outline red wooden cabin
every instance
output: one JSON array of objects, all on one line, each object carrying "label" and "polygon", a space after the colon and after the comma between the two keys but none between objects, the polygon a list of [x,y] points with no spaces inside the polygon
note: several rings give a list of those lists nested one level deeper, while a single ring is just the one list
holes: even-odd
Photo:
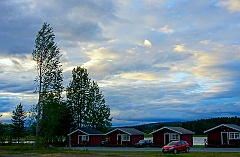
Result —
[{"label": "red wooden cabin", "polygon": [[103,133],[97,130],[93,129],[78,129],[68,134],[70,140],[69,141],[69,146],[100,146],[101,141],[103,141],[106,135]]},{"label": "red wooden cabin", "polygon": [[117,128],[105,134],[108,136],[109,145],[110,143],[113,146],[132,146],[140,140],[144,139],[144,133],[134,128]]},{"label": "red wooden cabin", "polygon": [[183,140],[189,143],[190,146],[194,145],[193,144],[193,139],[192,135],[195,134],[195,133],[184,128],[180,127],[163,127],[159,129],[152,132],[151,133],[153,136],[153,140],[154,146],[159,146],[161,147],[167,144],[171,141],[176,140]]},{"label": "red wooden cabin", "polygon": [[240,147],[240,126],[233,124],[222,124],[205,131],[203,132],[207,134],[207,141],[206,146],[211,147]]}]

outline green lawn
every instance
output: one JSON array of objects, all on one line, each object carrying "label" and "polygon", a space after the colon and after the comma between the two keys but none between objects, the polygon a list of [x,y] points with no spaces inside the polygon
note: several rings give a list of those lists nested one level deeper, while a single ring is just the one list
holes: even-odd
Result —
[{"label": "green lawn", "polygon": [[70,156],[75,157],[79,156],[84,157],[169,157],[173,156],[200,157],[239,157],[240,153],[219,153],[199,152],[182,153],[178,154],[164,154],[159,151],[107,151],[91,151],[87,150],[81,151],[72,150],[64,148],[39,149],[39,148],[34,147],[26,145],[23,145],[19,146],[0,146],[0,156],[12,156],[25,157],[23,156],[32,157],[44,157],[48,156],[55,157],[61,157]]}]

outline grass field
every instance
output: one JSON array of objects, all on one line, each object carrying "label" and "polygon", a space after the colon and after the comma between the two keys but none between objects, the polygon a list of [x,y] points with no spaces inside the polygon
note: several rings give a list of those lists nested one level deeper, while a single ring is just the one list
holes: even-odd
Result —
[{"label": "grass field", "polygon": [[75,157],[79,156],[84,157],[166,157],[177,156],[182,157],[180,156],[187,157],[239,157],[240,153],[219,153],[199,152],[182,153],[178,154],[164,154],[159,151],[154,151],[156,152],[150,151],[145,151],[141,152],[135,151],[118,151],[120,152],[112,151],[95,151],[83,150],[79,151],[62,148],[41,149],[30,146],[23,145],[21,146],[1,146],[0,149],[0,157],[12,157],[10,156],[17,157],[68,157]]}]

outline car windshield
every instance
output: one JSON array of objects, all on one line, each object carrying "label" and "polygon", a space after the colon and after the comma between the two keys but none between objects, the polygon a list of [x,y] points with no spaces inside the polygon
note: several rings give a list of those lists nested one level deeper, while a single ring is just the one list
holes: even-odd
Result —
[{"label": "car windshield", "polygon": [[140,140],[139,143],[144,143],[146,141],[144,140]]},{"label": "car windshield", "polygon": [[170,143],[166,145],[170,146],[176,145],[176,143],[178,142],[170,142]]}]

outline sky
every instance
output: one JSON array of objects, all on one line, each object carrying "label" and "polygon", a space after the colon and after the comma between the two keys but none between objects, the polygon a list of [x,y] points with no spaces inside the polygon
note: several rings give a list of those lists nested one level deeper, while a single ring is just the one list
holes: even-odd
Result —
[{"label": "sky", "polygon": [[38,97],[35,92],[36,86],[33,80],[37,77],[36,64],[32,59],[32,54],[35,44],[36,35],[45,21],[50,24],[56,36],[55,41],[62,55],[61,60],[64,79],[63,84],[66,89],[71,79],[71,72],[74,67],[81,66],[87,69],[91,79],[97,82],[104,95],[106,103],[110,107],[113,126],[127,126],[158,122],[186,121],[207,118],[240,116],[240,8],[240,0],[115,0],[0,0],[0,106],[1,122],[11,122],[11,113],[20,102],[26,111],[36,104]]}]

